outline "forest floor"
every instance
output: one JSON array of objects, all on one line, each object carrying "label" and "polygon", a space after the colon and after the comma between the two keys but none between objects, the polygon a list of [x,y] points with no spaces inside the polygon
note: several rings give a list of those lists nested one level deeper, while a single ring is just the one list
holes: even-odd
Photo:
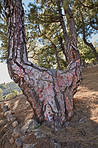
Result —
[{"label": "forest floor", "polygon": [[[25,144],[33,144],[33,148],[98,148],[98,64],[97,66],[91,67],[83,70],[83,80],[81,84],[78,88],[78,90],[74,97],[74,116],[70,122],[68,126],[55,132],[54,131],[54,130],[44,125],[40,127],[40,130],[47,136],[38,138],[35,136],[33,131],[30,133],[25,133],[25,136],[23,140]],[[27,101],[25,96],[21,95],[20,95],[3,103],[6,103],[15,115],[20,125],[24,125],[27,121],[33,117],[33,114],[32,109]],[[0,148],[16,148],[16,144],[10,144],[9,139],[11,138],[13,129],[14,129],[9,121],[7,121],[2,111],[2,108],[0,108],[0,122],[3,122],[3,124],[0,124]]]}]

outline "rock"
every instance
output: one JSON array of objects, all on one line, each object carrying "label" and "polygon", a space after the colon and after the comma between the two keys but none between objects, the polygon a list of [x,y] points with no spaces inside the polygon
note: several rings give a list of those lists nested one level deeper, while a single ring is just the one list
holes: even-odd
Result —
[{"label": "rock", "polygon": [[37,143],[33,144],[34,145],[30,144],[23,144],[23,148],[34,148],[34,147]]},{"label": "rock", "polygon": [[55,146],[55,148],[61,148],[61,145],[56,142],[54,142]]},{"label": "rock", "polygon": [[37,129],[33,129],[33,132],[35,132],[39,131],[40,128],[35,128]]},{"label": "rock", "polygon": [[13,114],[12,117],[10,120],[11,122],[12,120],[12,122],[16,120],[16,118]]},{"label": "rock", "polygon": [[11,121],[10,120],[12,117],[12,115],[11,115],[7,117],[7,121]]},{"label": "rock", "polygon": [[11,115],[9,116],[7,116],[7,121],[10,121],[13,116]]},{"label": "rock", "polygon": [[23,143],[21,138],[16,138],[15,142],[18,148],[22,147]]},{"label": "rock", "polygon": [[39,131],[37,131],[33,134],[37,137],[35,138],[45,138],[46,137],[45,134]]},{"label": "rock", "polygon": [[13,115],[11,115],[7,117],[7,121],[12,121],[12,122],[16,120],[16,117]]},{"label": "rock", "polygon": [[4,125],[6,123],[6,119],[4,120],[0,120],[0,126]]},{"label": "rock", "polygon": [[18,125],[18,121],[14,121],[12,124],[13,127],[16,127]]},{"label": "rock", "polygon": [[17,113],[13,110],[11,110],[11,113],[13,114]]},{"label": "rock", "polygon": [[4,116],[4,112],[2,112],[0,113],[3,117]]},{"label": "rock", "polygon": [[20,135],[21,134],[17,131],[14,131],[12,134],[12,135],[14,138],[18,138]]},{"label": "rock", "polygon": [[3,105],[2,108],[3,108],[3,112],[9,111],[8,110],[8,105]]},{"label": "rock", "polygon": [[33,148],[33,145],[31,144],[23,144],[23,148]]},{"label": "rock", "polygon": [[39,125],[35,120],[31,119],[29,120],[28,120],[26,124],[22,127],[21,131],[24,133],[33,131],[33,129],[34,129]]},{"label": "rock", "polygon": [[3,107],[3,105],[6,105],[5,102],[0,102],[1,107]]},{"label": "rock", "polygon": [[80,124],[84,123],[85,119],[86,118],[82,118],[79,120],[79,124]]},{"label": "rock", "polygon": [[14,142],[14,138],[12,136],[9,141],[12,145]]},{"label": "rock", "polygon": [[7,111],[3,114],[7,117],[11,115],[11,111]]}]

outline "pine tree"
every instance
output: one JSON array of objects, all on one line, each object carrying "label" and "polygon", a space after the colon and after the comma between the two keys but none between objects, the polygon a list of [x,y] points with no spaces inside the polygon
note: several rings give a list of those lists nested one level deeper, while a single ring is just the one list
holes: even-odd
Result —
[{"label": "pine tree", "polygon": [[68,67],[64,71],[60,70],[42,68],[37,66],[29,61],[27,55],[26,40],[24,24],[24,12],[22,4],[22,0],[5,0],[5,12],[7,21],[8,29],[8,59],[7,61],[8,65],[8,69],[10,76],[19,86],[27,97],[27,98],[30,103],[32,107],[34,112],[34,116],[37,121],[41,123],[45,122],[45,123],[59,127],[63,126],[67,122],[66,121],[71,119],[73,115],[73,97],[81,80],[82,76],[82,71],[81,60],[79,52],[77,48],[77,39],[75,26],[74,19],[72,12],[69,6],[69,5],[65,8],[64,6],[65,15],[67,15],[67,20],[69,31],[69,36],[66,30],[66,27],[64,23],[61,6],[62,4],[63,6],[62,2],[58,0],[56,0],[55,4],[58,10],[59,17],[63,33],[65,43],[64,44],[65,49],[64,51],[67,57],[68,63]]}]

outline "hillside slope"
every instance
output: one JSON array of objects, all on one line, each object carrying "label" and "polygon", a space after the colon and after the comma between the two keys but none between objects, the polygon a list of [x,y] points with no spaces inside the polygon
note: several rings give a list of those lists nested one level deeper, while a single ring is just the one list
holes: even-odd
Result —
[{"label": "hillside slope", "polygon": [[[21,133],[22,138],[23,136],[23,141],[24,145],[21,147],[26,148],[26,144],[32,144],[34,148],[98,148],[98,66],[97,66],[89,68],[85,69],[84,68],[83,80],[81,84],[78,89],[78,91],[75,96],[74,99],[74,116],[70,122],[66,126],[66,127],[55,132],[54,131],[54,130],[44,125],[40,126],[40,128],[36,130],[32,130],[31,132],[23,134]],[[32,109],[27,101],[25,96],[21,95],[20,95],[12,99],[8,100],[10,101],[6,101],[3,103],[7,104],[12,111],[15,115],[19,123],[18,127],[17,127],[20,133],[22,127],[27,121],[33,117],[33,114]],[[2,109],[1,107],[0,110],[0,123],[4,122],[2,123],[4,124],[0,124],[0,148],[15,148],[17,147],[15,143],[11,144],[10,144],[9,140],[12,136],[13,128],[9,120],[8,122],[3,114]],[[35,133],[39,129],[41,133],[42,132],[44,136],[40,137],[42,136],[37,137]]]},{"label": "hillside slope", "polygon": [[11,94],[13,90],[16,90],[19,94],[21,91],[21,90],[16,83],[12,82],[8,82],[10,83],[4,83],[0,84],[0,89],[2,89],[2,94],[3,98],[1,99],[0,97],[0,101],[5,99],[5,98],[10,92]]}]

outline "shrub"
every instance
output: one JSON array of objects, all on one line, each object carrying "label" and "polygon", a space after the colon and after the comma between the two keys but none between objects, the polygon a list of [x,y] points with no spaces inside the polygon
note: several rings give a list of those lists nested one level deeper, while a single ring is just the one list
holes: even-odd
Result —
[{"label": "shrub", "polygon": [[20,93],[18,91],[14,89],[14,91],[13,89],[11,93],[17,95]]},{"label": "shrub", "polygon": [[7,98],[7,100],[12,98],[16,96],[16,94],[15,93],[11,93],[7,95],[6,94],[5,101]]},{"label": "shrub", "polygon": [[19,94],[23,94],[22,90]]},{"label": "shrub", "polygon": [[8,99],[12,98],[18,95],[20,93],[16,90],[12,90],[12,92],[6,95],[5,100]]},{"label": "shrub", "polygon": [[3,100],[3,97],[2,92],[3,92],[1,88],[0,89],[0,100]]},{"label": "shrub", "polygon": [[6,85],[7,84],[3,83],[1,85],[0,83],[0,87],[2,90],[6,89]]},{"label": "shrub", "polygon": [[15,89],[11,91],[12,92],[6,95],[5,100],[7,99],[7,100],[12,98],[20,94],[22,94],[22,90],[20,93],[16,90]]}]

